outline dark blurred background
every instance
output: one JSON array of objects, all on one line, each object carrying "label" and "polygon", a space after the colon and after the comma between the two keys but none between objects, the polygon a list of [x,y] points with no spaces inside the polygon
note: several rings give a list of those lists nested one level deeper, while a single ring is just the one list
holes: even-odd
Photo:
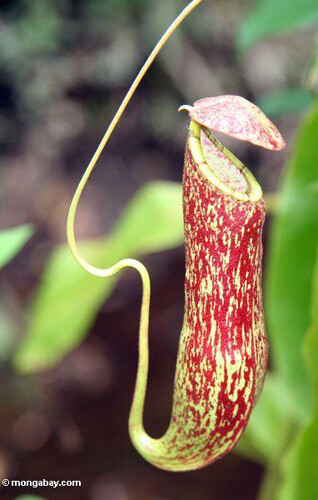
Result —
[{"label": "dark blurred background", "polygon": [[[137,70],[164,29],[187,2],[178,0],[1,0],[0,5],[0,135],[1,160],[0,223],[2,229],[31,221],[35,229],[34,236],[18,256],[1,273],[0,298],[1,403],[0,408],[0,477],[23,479],[81,479],[82,488],[33,490],[29,488],[1,489],[0,497],[6,500],[27,492],[38,493],[50,499],[130,500],[255,499],[262,475],[260,466],[233,453],[207,469],[185,474],[169,474],[155,469],[140,458],[129,441],[127,423],[135,376],[137,357],[137,333],[141,289],[139,279],[130,270],[124,273],[111,297],[103,306],[87,338],[53,369],[31,376],[20,375],[11,367],[10,356],[23,334],[28,320],[28,310],[50,252],[66,240],[65,227],[68,207],[77,182]],[[78,237],[88,238],[106,234],[113,226],[123,207],[144,183],[155,179],[181,181],[187,117],[176,112],[181,103],[191,104],[199,98],[227,93],[241,95],[256,103],[272,92],[300,86],[310,62],[313,32],[310,28],[273,37],[259,43],[242,55],[235,49],[235,38],[241,24],[254,4],[253,0],[206,0],[173,37],[148,74],[127,111],[82,199],[77,220]],[[151,351],[150,374],[145,417],[146,428],[153,436],[160,436],[169,423],[175,361],[179,334],[182,325],[184,264],[183,247],[144,257],[152,278],[153,290],[151,313]],[[273,117],[288,144],[286,152],[275,155],[243,143],[231,142],[232,151],[251,168],[267,193],[274,191],[299,122],[299,112]]]}]

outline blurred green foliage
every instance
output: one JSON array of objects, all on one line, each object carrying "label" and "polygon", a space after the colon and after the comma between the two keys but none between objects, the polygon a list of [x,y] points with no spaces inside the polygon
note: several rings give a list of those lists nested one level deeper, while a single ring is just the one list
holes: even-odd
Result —
[{"label": "blurred green foliage", "polygon": [[290,113],[301,112],[307,109],[314,100],[313,96],[304,88],[290,88],[288,89],[284,89],[270,93],[258,100],[257,104],[263,111],[267,115],[272,117],[290,114]]},{"label": "blurred green foliage", "polygon": [[21,495],[23,496],[16,497],[15,500],[46,500],[44,499],[46,498],[35,495]]},{"label": "blurred green foliage", "polygon": [[317,37],[315,45],[314,52],[310,66],[307,75],[305,85],[306,83],[306,88],[311,92],[316,95],[318,94],[318,37]]},{"label": "blurred green foliage", "polygon": [[307,335],[304,341],[304,355],[313,392],[314,404],[314,413],[308,424],[300,432],[295,438],[294,442],[283,461],[283,479],[280,488],[280,500],[310,500],[318,497],[318,480],[317,476],[318,466],[318,367],[317,359],[318,347],[318,252],[314,274],[314,281],[311,308],[311,315],[310,326]]},{"label": "blurred green foliage", "polygon": [[33,230],[31,225],[27,224],[21,226],[3,230],[0,231],[0,268],[7,264],[11,260],[12,260],[33,234]]},{"label": "blurred green foliage", "polygon": [[[243,52],[251,48],[258,42],[272,35],[280,35],[285,32],[298,29],[305,27],[315,27],[318,23],[318,5],[316,0],[307,0],[300,2],[297,0],[258,0],[253,8],[252,6],[250,13],[242,23],[236,37],[236,44],[239,51]],[[274,116],[281,115],[303,111],[308,108],[313,99],[312,94],[317,94],[317,57],[315,53],[312,64],[305,83],[307,88],[284,88],[270,93],[264,96],[259,100],[258,104],[264,112],[270,116]]]},{"label": "blurred green foliage", "polygon": [[307,25],[315,25],[318,21],[318,5],[316,0],[259,0],[249,15],[242,24],[237,39],[237,45],[240,50],[246,50],[263,38]]},{"label": "blurred green foliage", "polygon": [[271,371],[267,373],[264,387],[259,401],[253,411],[247,428],[236,449],[237,452],[266,466],[270,464],[272,460],[280,451],[282,444],[289,436],[290,429],[287,425],[289,418],[296,419],[297,412],[295,409],[293,398],[288,392],[285,385],[279,376]]},{"label": "blurred green foliage", "polygon": [[270,252],[268,261],[266,295],[267,320],[273,348],[273,359],[275,366],[285,381],[295,400],[299,413],[308,418],[311,410],[311,399],[306,370],[302,354],[302,345],[305,334],[309,327],[312,286],[318,239],[318,207],[317,176],[318,153],[317,148],[318,126],[318,106],[314,105],[303,125],[295,145],[294,150],[285,172],[286,176],[280,194],[280,211],[272,225],[270,237]]},{"label": "blurred green foliage", "polygon": [[[15,367],[20,371],[30,373],[49,368],[54,365],[80,342],[91,326],[101,306],[110,295],[118,279],[118,276],[106,280],[93,277],[81,269],[71,255],[68,247],[62,246],[55,250],[50,257],[42,276],[42,280],[32,304],[27,331],[14,356]],[[133,257],[172,248],[183,242],[182,206],[182,194],[181,185],[173,182],[153,182],[147,184],[138,192],[125,209],[118,223],[107,237],[81,244],[81,250],[86,259],[99,267],[107,268],[122,258]]]}]

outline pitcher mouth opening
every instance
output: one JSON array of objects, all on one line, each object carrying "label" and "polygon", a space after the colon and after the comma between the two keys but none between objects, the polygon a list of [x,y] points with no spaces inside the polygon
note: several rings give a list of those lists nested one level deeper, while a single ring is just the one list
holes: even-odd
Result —
[{"label": "pitcher mouth opening", "polygon": [[253,175],[245,165],[221,144],[221,142],[212,134],[211,130],[192,120],[189,129],[190,133],[189,146],[194,159],[198,166],[202,174],[208,181],[225,194],[233,197],[243,202],[258,202],[262,197],[262,191],[261,187]]}]

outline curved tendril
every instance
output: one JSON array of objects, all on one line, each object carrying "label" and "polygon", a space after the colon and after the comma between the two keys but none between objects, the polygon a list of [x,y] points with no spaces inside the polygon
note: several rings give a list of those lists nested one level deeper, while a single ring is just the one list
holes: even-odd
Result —
[{"label": "curved tendril", "polygon": [[86,271],[95,276],[100,277],[108,277],[115,274],[125,267],[132,267],[138,270],[142,274],[146,271],[144,267],[131,259],[126,259],[119,262],[113,266],[107,269],[99,269],[90,264],[84,259],[80,253],[76,242],[74,229],[75,223],[75,217],[80,198],[88,180],[97,162],[124,112],[135,92],[145,75],[157,56],[171,36],[184,20],[203,0],[193,0],[188,5],[179,15],[165,32],[151,53],[136,77],[109,126],[89,164],[76,190],[70,206],[67,222],[67,237],[70,248],[76,260]]},{"label": "curved tendril", "polygon": [[81,267],[93,276],[104,278],[112,276],[127,267],[133,268],[139,272],[142,280],[143,290],[139,334],[139,359],[136,386],[131,414],[131,424],[138,427],[140,422],[134,422],[133,415],[142,411],[145,396],[148,370],[148,330],[151,286],[148,271],[142,263],[133,259],[124,259],[105,269],[98,268],[87,262],[80,252],[75,237],[75,217],[81,195],[97,162],[124,112],[135,92],[148,70],[166,43],[174,32],[182,23],[185,19],[203,0],[192,0],[184,9],[165,32],[154,48],[136,77],[109,126],[78,185],[71,203],[68,215],[67,224],[67,238],[70,249],[75,259]]}]

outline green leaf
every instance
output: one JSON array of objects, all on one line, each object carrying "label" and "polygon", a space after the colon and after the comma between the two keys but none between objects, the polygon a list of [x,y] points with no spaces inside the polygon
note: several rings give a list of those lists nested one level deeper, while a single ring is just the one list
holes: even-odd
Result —
[{"label": "green leaf", "polygon": [[274,366],[290,391],[298,408],[299,415],[308,420],[312,409],[311,391],[301,350],[304,338],[309,327],[312,284],[318,238],[318,193],[316,188],[318,176],[318,150],[317,146],[318,128],[318,103],[316,103],[304,121],[295,144],[294,150],[288,165],[280,196],[280,209],[274,220],[270,233],[270,244],[268,264],[265,285],[266,313]]},{"label": "green leaf", "polygon": [[317,96],[318,92],[318,38],[316,38],[316,41],[314,50],[314,54],[309,68],[308,73],[306,76],[306,80],[305,84],[309,91],[313,93],[313,94]]},{"label": "green leaf", "polygon": [[311,325],[307,336],[305,340],[304,354],[307,368],[315,397],[315,404],[317,412],[318,410],[318,365],[317,361],[318,357],[318,246],[317,249],[317,253],[315,270],[314,275],[314,281],[311,305]]},{"label": "green leaf", "polygon": [[0,231],[0,268],[7,264],[11,260],[13,259],[25,244],[30,237],[32,236],[33,232],[32,226],[28,224]]},{"label": "green leaf", "polygon": [[15,498],[15,500],[47,500],[43,497],[41,497],[34,495],[22,495],[20,496]]},{"label": "green leaf", "polygon": [[317,0],[259,0],[256,6],[242,24],[239,32],[237,36],[237,45],[240,50],[244,51],[263,38],[293,29],[300,28],[307,25],[312,25],[318,21],[318,7]]},{"label": "green leaf", "polygon": [[[29,314],[29,322],[26,334],[16,352],[13,360],[17,371],[30,373],[49,368],[57,363],[80,342],[91,327],[103,302],[109,297],[118,279],[118,276],[106,279],[95,278],[82,270],[74,260],[67,246],[61,246],[53,252],[47,264]],[[126,207],[117,225],[108,237],[82,244],[80,250],[88,261],[99,267],[108,267],[124,257],[135,257],[141,254],[172,248],[181,244],[183,239],[181,184],[169,182],[153,182],[144,186]]]},{"label": "green leaf", "polygon": [[312,300],[311,325],[305,341],[305,347],[304,352],[308,370],[314,392],[315,406],[315,414],[313,419],[308,426],[297,437],[283,463],[283,482],[279,496],[279,500],[316,500],[318,497],[318,433],[318,365],[317,361],[318,357],[318,252],[317,255],[314,284]]},{"label": "green leaf", "polygon": [[283,383],[276,374],[269,372],[267,374],[263,390],[259,401],[253,411],[246,430],[236,448],[237,452],[257,462],[264,464],[268,464],[276,455],[285,437],[284,433],[287,428],[286,424],[295,411],[294,405],[290,395]]},{"label": "green leaf", "polygon": [[[92,277],[80,268],[75,262],[67,246],[61,246],[52,253],[45,268],[40,285],[31,307],[28,328],[14,356],[15,367],[21,372],[30,373],[51,367],[80,342],[86,332],[90,328],[97,313],[104,299],[111,291],[114,285],[114,279],[104,280]],[[111,244],[103,239],[82,244],[80,248],[83,254],[89,259],[93,260],[96,264],[100,263],[106,266],[115,262]]]},{"label": "green leaf", "polygon": [[183,242],[182,189],[181,184],[170,182],[152,182],[145,186],[130,203],[113,232],[112,237],[124,248],[128,247],[130,252],[141,254],[157,252],[178,246]]},{"label": "green leaf", "polygon": [[258,100],[258,105],[266,115],[273,117],[278,115],[282,115],[301,112],[307,109],[313,101],[313,97],[304,89],[301,88],[285,89],[270,93]]},{"label": "green leaf", "polygon": [[39,497],[36,495],[22,495],[20,496],[15,498],[15,500],[47,500],[43,497]]}]

